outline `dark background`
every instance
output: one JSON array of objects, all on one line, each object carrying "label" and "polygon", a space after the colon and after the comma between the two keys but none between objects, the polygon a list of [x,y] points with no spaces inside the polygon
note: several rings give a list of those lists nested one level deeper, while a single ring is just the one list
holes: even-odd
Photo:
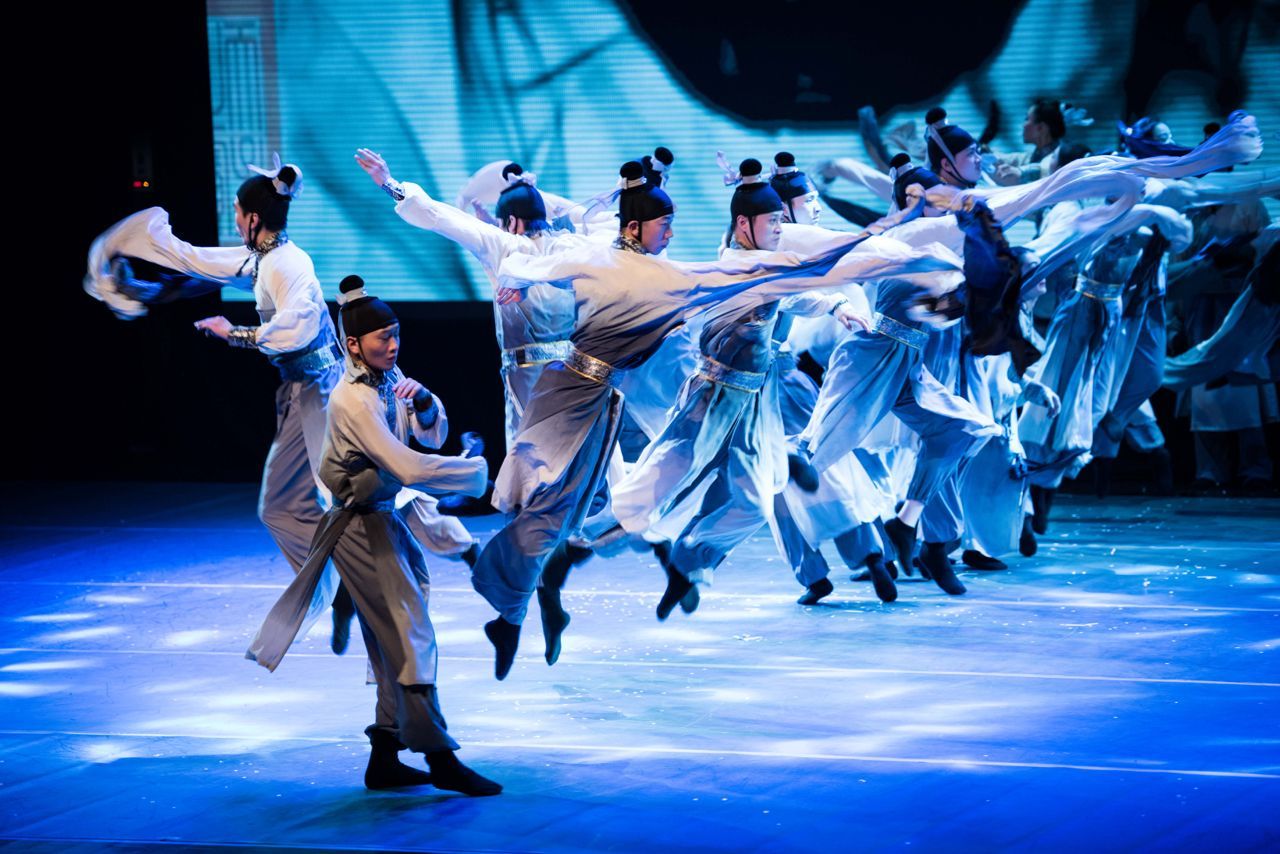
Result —
[{"label": "dark background", "polygon": [[[155,309],[145,318],[122,323],[80,290],[89,244],[107,225],[152,204],[168,209],[176,233],[196,244],[216,243],[213,157],[204,5],[143,1],[19,25],[13,37],[42,43],[46,65],[16,70],[11,78],[16,111],[32,140],[11,129],[10,257],[21,259],[9,288],[9,338],[18,390],[6,408],[16,462],[7,477],[256,481],[275,425],[272,404],[277,375],[262,357],[197,335],[191,322],[218,313],[240,323],[257,322],[251,302],[222,303],[217,294]],[[834,7],[809,0],[782,0],[754,7],[740,2],[632,4],[632,16],[697,95],[753,123],[852,121],[857,106],[916,103],[940,90],[953,75],[982,66],[1002,42],[1019,3],[916,2],[906,22],[900,5]],[[502,456],[502,402],[491,308],[487,303],[416,303],[397,304],[403,327],[403,368],[443,396],[455,435],[477,428],[487,437],[494,471]],[[1245,97],[1245,85],[1232,63],[1232,34],[1265,22],[1253,3],[1175,0],[1145,5],[1126,94],[1129,116],[1139,115],[1159,79],[1175,67],[1211,71],[1218,81],[1219,112],[1225,114]],[[1226,42],[1213,61],[1177,46],[1193,8],[1207,5]],[[1171,419],[1172,397],[1162,392],[1155,402],[1184,482],[1190,479],[1190,440],[1186,424]],[[850,25],[887,32],[881,56],[848,51],[844,17]],[[903,62],[905,45],[922,45],[921,61]],[[139,173],[152,178],[152,188],[135,191],[131,183]],[[1142,473],[1122,457],[1119,477]],[[763,72],[787,85],[764,85]],[[336,282],[323,282],[326,293],[336,292]]]}]

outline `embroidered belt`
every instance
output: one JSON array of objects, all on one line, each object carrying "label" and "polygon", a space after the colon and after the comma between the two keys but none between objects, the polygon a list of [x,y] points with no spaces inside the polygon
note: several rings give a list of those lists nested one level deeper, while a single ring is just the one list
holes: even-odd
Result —
[{"label": "embroidered belt", "polygon": [[923,330],[909,326],[882,314],[875,312],[872,331],[885,336],[916,349],[922,349],[927,342],[928,333]]},{"label": "embroidered belt", "polygon": [[626,370],[618,369],[606,362],[584,353],[574,347],[570,347],[569,354],[562,360],[565,367],[582,376],[595,382],[617,388],[626,374]]},{"label": "embroidered belt", "polygon": [[572,345],[567,339],[547,342],[537,342],[518,347],[502,350],[502,369],[508,369],[537,366],[554,361],[561,361],[568,358]]},{"label": "embroidered belt", "polygon": [[757,392],[763,387],[768,373],[736,370],[704,355],[699,355],[698,375],[712,382],[738,390],[749,392]]},{"label": "embroidered belt", "polygon": [[1087,297],[1100,300],[1107,300],[1120,299],[1125,285],[1099,282],[1082,275],[1077,279],[1076,290]]},{"label": "embroidered belt", "polygon": [[342,362],[342,354],[337,343],[330,334],[321,334],[312,346],[305,350],[295,351],[277,356],[270,357],[269,361],[278,369],[283,380],[288,381],[305,381]]}]

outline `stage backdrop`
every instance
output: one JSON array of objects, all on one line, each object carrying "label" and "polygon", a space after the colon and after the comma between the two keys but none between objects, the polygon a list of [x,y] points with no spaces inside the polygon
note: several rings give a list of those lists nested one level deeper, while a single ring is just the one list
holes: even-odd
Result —
[{"label": "stage backdrop", "polygon": [[[467,178],[487,162],[512,158],[537,174],[540,187],[579,201],[613,186],[619,164],[666,144],[678,157],[669,188],[679,207],[671,256],[685,260],[713,256],[727,221],[728,194],[714,158],[718,147],[734,162],[751,155],[767,163],[778,149],[792,150],[802,167],[836,156],[866,157],[852,117],[868,93],[892,91],[895,77],[932,80],[933,96],[909,105],[878,102],[884,129],[921,118],[928,107],[939,103],[977,136],[993,98],[1007,114],[996,150],[1021,150],[1021,117],[1031,99],[1043,95],[1067,98],[1088,109],[1097,121],[1072,135],[1099,148],[1114,145],[1116,120],[1132,109],[1134,75],[1156,73],[1139,106],[1169,123],[1178,142],[1196,143],[1206,120],[1219,120],[1237,94],[1264,123],[1270,149],[1253,171],[1279,165],[1280,39],[1260,8],[1243,17],[1211,18],[1206,4],[1146,4],[1133,0],[1032,0],[1004,16],[981,22],[999,30],[995,48],[962,70],[943,64],[939,50],[965,56],[965,45],[903,33],[902,22],[872,27],[810,15],[825,4],[778,4],[793,19],[726,20],[709,81],[683,71],[661,45],[675,32],[647,32],[625,3],[608,0],[529,2],[382,0],[374,6],[342,0],[208,0],[208,26],[220,240],[233,245],[232,199],[248,163],[266,164],[275,149],[305,170],[305,189],[291,210],[290,233],[311,254],[330,298],[343,275],[358,271],[382,297],[400,300],[487,300],[489,285],[472,258],[450,243],[400,222],[390,202],[352,161],[355,148],[366,145],[384,154],[398,179],[418,182],[435,197],[452,201]],[[779,92],[796,105],[795,120],[764,120],[716,106],[706,94],[731,82],[760,63],[779,63]],[[833,27],[856,71],[856,83],[815,91],[806,78],[786,79],[787,57],[804,55],[819,30],[829,53]],[[781,34],[770,50],[732,36],[743,27],[772,28]],[[846,185],[835,185],[837,194],[873,208],[884,204]],[[1134,33],[1159,32],[1168,24],[1178,38],[1154,47]],[[813,105],[825,103],[839,120],[815,121]],[[885,41],[901,45],[885,63]],[[825,223],[847,228],[829,211]],[[1164,9],[1175,19],[1154,22]],[[759,97],[779,100],[766,86]]]}]

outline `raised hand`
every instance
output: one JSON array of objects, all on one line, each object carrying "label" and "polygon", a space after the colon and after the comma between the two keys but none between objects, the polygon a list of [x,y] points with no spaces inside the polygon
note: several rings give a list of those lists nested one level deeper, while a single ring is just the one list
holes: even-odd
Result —
[{"label": "raised hand", "polygon": [[228,319],[223,316],[216,316],[205,318],[195,322],[194,327],[199,330],[210,336],[219,338],[225,341],[228,337],[233,326]]},{"label": "raised hand", "polygon": [[392,178],[386,162],[381,155],[367,148],[358,148],[354,156],[359,166],[370,176],[374,183],[380,187]]}]

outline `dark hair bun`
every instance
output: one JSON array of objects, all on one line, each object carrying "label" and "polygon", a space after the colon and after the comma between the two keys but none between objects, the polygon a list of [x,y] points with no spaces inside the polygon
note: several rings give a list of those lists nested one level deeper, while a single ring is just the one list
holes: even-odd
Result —
[{"label": "dark hair bun", "polygon": [[287,186],[292,188],[298,177],[296,170],[291,165],[286,165],[281,167],[277,177]]},{"label": "dark hair bun", "polygon": [[345,277],[341,282],[338,289],[342,293],[347,293],[364,287],[364,281],[360,276],[352,274]]},{"label": "dark hair bun", "polygon": [[523,168],[518,164],[513,162],[504,167],[502,171],[502,177],[504,180],[508,179],[510,175],[514,175],[518,176],[523,174]]},{"label": "dark hair bun", "polygon": [[660,146],[655,149],[654,157],[665,165],[670,166],[674,161],[674,155],[669,149],[664,146]]},{"label": "dark hair bun", "polygon": [[774,158],[775,165],[783,168],[795,166],[795,160],[794,155],[789,152],[783,151],[777,153]]},{"label": "dark hair bun", "polygon": [[947,117],[947,112],[942,107],[934,107],[927,112],[925,118],[926,125],[932,125],[936,123],[944,121]]},{"label": "dark hair bun", "polygon": [[738,171],[742,177],[758,176],[762,171],[762,164],[756,158],[747,158],[741,162]]},{"label": "dark hair bun", "polygon": [[619,171],[621,177],[628,180],[635,180],[644,176],[644,169],[640,162],[634,161],[628,161],[622,165]]},{"label": "dark hair bun", "polygon": [[892,168],[899,168],[910,163],[910,156],[904,152],[900,152],[891,159],[889,166]]}]

